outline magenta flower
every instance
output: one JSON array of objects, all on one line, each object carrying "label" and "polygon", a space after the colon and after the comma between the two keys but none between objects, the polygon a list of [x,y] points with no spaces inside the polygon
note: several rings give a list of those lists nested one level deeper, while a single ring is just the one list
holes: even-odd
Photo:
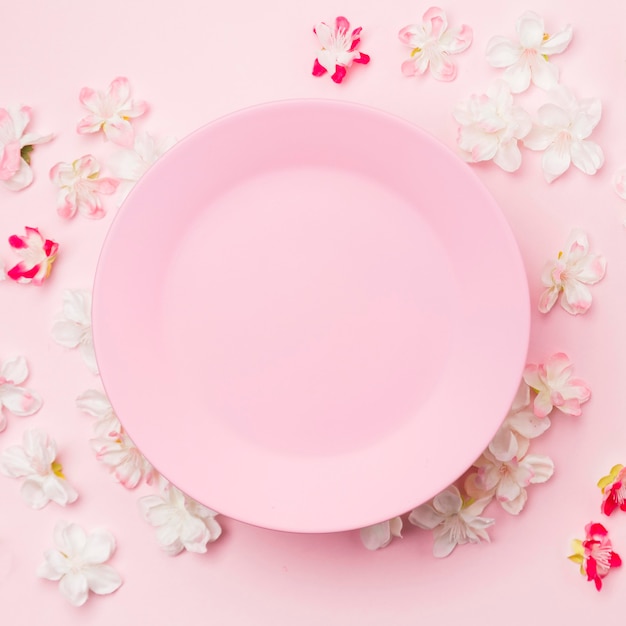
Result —
[{"label": "magenta flower", "polygon": [[626,468],[621,464],[613,466],[608,476],[602,477],[598,483],[603,495],[601,510],[605,515],[610,516],[614,510],[619,509],[626,512]]},{"label": "magenta flower", "polygon": [[14,250],[23,259],[18,263],[7,271],[8,277],[19,283],[41,285],[45,279],[49,277],[59,247],[58,243],[43,237],[37,228],[25,227],[25,236],[12,235],[9,239],[9,243]]},{"label": "magenta flower", "polygon": [[327,72],[331,72],[331,77],[334,82],[341,83],[346,74],[346,69],[354,63],[368,64],[370,60],[369,56],[357,50],[360,40],[359,36],[362,29],[361,27],[355,29],[349,34],[350,23],[346,18],[341,16],[336,18],[334,30],[324,22],[318,23],[314,28],[314,32],[317,36],[322,48],[315,61],[312,73],[316,76],[320,76]]},{"label": "magenta flower", "polygon": [[608,532],[604,526],[598,523],[590,523],[585,526],[586,538],[582,541],[576,538],[572,543],[574,553],[567,558],[579,564],[581,574],[586,576],[588,581],[594,581],[596,589],[600,591],[602,587],[602,579],[606,577],[612,568],[621,566],[622,562],[620,557],[612,548],[612,543],[608,536]]}]

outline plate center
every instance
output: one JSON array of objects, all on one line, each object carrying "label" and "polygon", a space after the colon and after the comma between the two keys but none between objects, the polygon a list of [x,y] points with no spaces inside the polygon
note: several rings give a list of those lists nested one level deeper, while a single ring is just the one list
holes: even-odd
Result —
[{"label": "plate center", "polygon": [[233,430],[264,447],[298,455],[328,455],[373,443],[412,417],[437,384],[448,356],[454,320],[455,282],[445,249],[415,207],[402,196],[364,174],[330,168],[301,166],[273,171],[250,178],[194,210],[196,218],[173,252],[162,294],[161,326],[183,389],[188,389],[205,420]]}]

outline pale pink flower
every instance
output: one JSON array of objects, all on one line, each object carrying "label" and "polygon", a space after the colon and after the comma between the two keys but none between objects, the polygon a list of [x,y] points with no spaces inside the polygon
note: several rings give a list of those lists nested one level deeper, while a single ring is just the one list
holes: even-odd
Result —
[{"label": "pale pink flower", "polygon": [[96,458],[110,469],[117,481],[128,489],[133,489],[144,481],[148,483],[152,481],[154,470],[150,464],[122,428],[119,432],[104,436],[97,437],[91,440],[92,447],[96,453]]},{"label": "pale pink flower", "polygon": [[567,48],[572,38],[572,29],[569,25],[554,35],[548,35],[545,31],[544,21],[542,17],[531,11],[527,11],[517,21],[516,25],[519,41],[512,41],[504,37],[493,37],[487,44],[487,60],[492,66],[500,68],[506,67],[503,77],[510,85],[513,93],[523,92],[529,87],[531,80],[537,86],[545,90],[551,89],[557,85],[559,74],[558,70],[549,60],[549,56],[561,53]]},{"label": "pale pink flower", "polygon": [[31,108],[26,106],[19,107],[0,108],[0,181],[7,188],[13,191],[18,191],[29,186],[33,180],[33,174],[29,164],[34,145],[50,141],[54,135],[42,135],[26,132],[26,128],[30,122],[31,116]]},{"label": "pale pink flower", "polygon": [[499,79],[491,85],[485,94],[471,96],[465,101],[458,104],[453,113],[456,120],[459,124],[457,142],[465,160],[473,163],[491,160],[508,173],[515,171],[521,166],[521,154],[518,143],[531,130],[532,124],[529,114],[522,108],[513,102],[513,97],[507,84]]},{"label": "pale pink flower", "polygon": [[98,370],[93,343],[93,339],[91,323],[91,293],[86,290],[65,290],[63,294],[63,313],[64,319],[55,322],[52,328],[52,336],[58,344],[71,349],[78,347],[84,362],[93,373],[97,374]]},{"label": "pale pink flower", "polygon": [[19,356],[4,363],[0,369],[0,432],[6,428],[6,420],[5,409],[12,414],[20,417],[33,415],[42,407],[42,398],[35,392],[20,385],[28,378],[28,367],[25,357]]},{"label": "pale pink flower", "polygon": [[221,527],[215,518],[217,513],[200,504],[187,496],[174,486],[162,479],[160,486],[161,495],[151,495],[140,498],[139,505],[142,514],[146,521],[157,529],[156,533],[157,541],[163,550],[172,556],[178,554],[184,550],[197,553],[205,553],[207,549],[207,544],[218,539],[221,534]]},{"label": "pale pink flower", "polygon": [[469,496],[479,499],[494,496],[505,511],[513,515],[519,514],[524,507],[527,500],[527,494],[526,487],[531,484],[546,482],[552,475],[554,470],[554,464],[548,456],[527,454],[529,443],[527,439],[520,438],[516,457],[506,461],[498,460],[487,448],[473,465],[478,468],[478,472],[469,475],[465,482],[465,488]]},{"label": "pale pink flower", "polygon": [[537,393],[533,403],[533,409],[536,416],[542,418],[548,415],[554,407],[566,414],[579,417],[582,413],[581,404],[588,401],[591,396],[591,392],[587,384],[582,380],[572,378],[573,366],[565,353],[555,353],[545,363],[535,364],[528,364],[524,370],[523,377],[527,384]]},{"label": "pale pink flower", "polygon": [[528,439],[536,438],[545,432],[552,425],[548,416],[541,418],[534,415],[531,404],[529,386],[522,380],[510,410],[505,419],[488,446],[489,451],[498,461],[509,461],[520,456],[520,451],[525,446]]},{"label": "pale pink flower", "polygon": [[148,133],[141,133],[136,135],[132,149],[124,148],[113,154],[109,162],[110,169],[116,178],[121,179],[118,189],[118,197],[120,204],[134,185],[150,167],[154,163],[177,141],[170,136],[159,140]]},{"label": "pale pink flower", "polygon": [[626,168],[622,168],[614,174],[613,183],[613,187],[618,196],[626,201]]},{"label": "pale pink flower", "polygon": [[115,551],[116,544],[112,533],[102,529],[95,530],[88,534],[77,524],[60,521],[54,529],[54,541],[57,548],[48,550],[44,554],[45,560],[37,570],[37,575],[42,578],[59,582],[59,591],[75,606],[81,606],[87,601],[90,591],[99,595],[111,594],[121,586],[122,580],[117,571],[106,563]]},{"label": "pale pink flower", "polygon": [[555,102],[542,105],[538,111],[538,122],[524,139],[524,145],[532,150],[543,151],[542,164],[545,179],[550,183],[567,171],[572,163],[585,174],[594,175],[604,162],[604,153],[597,143],[587,139],[601,119],[602,109],[601,101],[597,98],[577,100],[567,89],[561,87],[552,91]]},{"label": "pale pink flower", "polygon": [[468,543],[477,543],[490,540],[486,529],[495,523],[494,519],[480,516],[491,498],[473,501],[464,501],[457,487],[450,486],[435,497],[431,503],[424,504],[414,509],[409,516],[409,521],[414,525],[422,529],[433,530],[434,538],[433,555],[440,558],[448,556],[456,546]]},{"label": "pale pink flower", "polygon": [[90,113],[80,121],[76,131],[81,134],[87,134],[102,131],[108,139],[114,143],[127,147],[133,146],[134,131],[130,120],[144,114],[148,108],[147,103],[142,101],[133,101],[130,96],[130,87],[127,77],[116,77],[109,86],[106,92],[96,91],[87,87],[80,90],[79,100]]},{"label": "pale pink flower", "polygon": [[77,408],[82,411],[96,418],[94,425],[94,432],[97,437],[110,437],[115,438],[122,428],[120,423],[108,399],[102,392],[95,390],[88,390],[76,398]]},{"label": "pale pink flower", "polygon": [[20,283],[27,284],[31,283],[40,286],[49,276],[59,248],[59,244],[43,237],[37,228],[25,227],[25,236],[12,235],[9,239],[9,243],[15,253],[21,257],[21,261],[9,269],[7,273],[8,277]]},{"label": "pale pink flower", "polygon": [[556,261],[551,261],[546,264],[541,278],[546,290],[541,294],[538,305],[539,311],[545,313],[550,311],[561,294],[560,303],[563,309],[572,315],[583,314],[587,312],[591,305],[592,299],[591,293],[587,285],[592,285],[598,282],[604,277],[606,269],[606,260],[603,256],[589,253],[589,245],[587,235],[577,228],[571,232],[564,249],[558,253]]},{"label": "pale pink flower", "polygon": [[393,537],[402,538],[401,534],[403,523],[401,517],[394,517],[394,518],[360,529],[360,537],[363,544],[368,550],[375,550],[386,547],[392,541]]},{"label": "pale pink flower", "polygon": [[422,75],[429,69],[434,78],[441,81],[453,81],[458,71],[450,56],[464,51],[472,44],[473,32],[469,26],[465,25],[455,29],[448,29],[448,25],[446,13],[438,7],[431,7],[423,14],[422,23],[409,25],[401,29],[399,33],[399,38],[402,43],[412,48],[410,58],[402,63],[401,70],[405,76]]},{"label": "pale pink flower", "polygon": [[57,213],[64,218],[72,218],[78,212],[88,218],[101,219],[106,213],[100,196],[114,193],[120,182],[112,178],[100,177],[100,165],[92,155],[85,155],[71,163],[58,162],[50,171],[50,180],[60,188],[57,197]]},{"label": "pale pink flower", "polygon": [[320,76],[327,72],[331,73],[332,80],[337,83],[341,83],[345,76],[347,70],[353,63],[367,64],[370,60],[369,56],[357,50],[360,40],[361,26],[349,32],[350,26],[349,21],[344,17],[338,16],[335,21],[335,29],[323,22],[318,23],[313,29],[322,47],[314,63],[312,74],[316,76]]},{"label": "pale pink flower", "polygon": [[66,480],[61,464],[56,461],[56,443],[45,432],[37,430],[26,430],[23,435],[23,446],[10,446],[0,456],[0,472],[9,477],[23,479],[21,494],[26,503],[34,509],[40,509],[52,501],[60,505],[64,506],[75,501],[78,495],[74,488]]}]

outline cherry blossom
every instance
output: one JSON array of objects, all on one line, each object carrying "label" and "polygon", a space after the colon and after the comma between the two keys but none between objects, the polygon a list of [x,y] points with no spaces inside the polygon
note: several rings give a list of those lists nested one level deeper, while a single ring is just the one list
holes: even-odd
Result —
[{"label": "cherry blossom", "polygon": [[435,540],[433,550],[434,557],[446,557],[453,551],[456,546],[468,543],[477,543],[490,540],[486,529],[495,523],[494,519],[480,516],[491,498],[473,501],[464,501],[457,487],[450,486],[435,497],[431,503],[424,504],[414,509],[409,516],[409,521],[416,526],[423,529],[433,530]]},{"label": "cherry blossom", "polygon": [[504,37],[493,37],[487,44],[487,60],[492,66],[500,68],[506,67],[503,77],[510,85],[513,93],[519,93],[524,91],[529,87],[531,80],[537,86],[544,90],[550,90],[558,84],[559,73],[557,68],[548,60],[551,55],[562,53],[568,46],[572,38],[572,29],[569,25],[553,35],[548,35],[545,31],[544,21],[542,17],[532,11],[528,11],[517,19],[516,29],[520,41],[512,41]]},{"label": "cherry blossom", "polygon": [[57,197],[57,212],[61,217],[69,219],[75,216],[77,211],[83,216],[93,219],[101,219],[106,213],[100,196],[114,193],[120,182],[112,178],[100,177],[100,165],[92,155],[85,155],[70,163],[58,162],[50,171],[50,180],[60,188]]},{"label": "cherry blossom", "polygon": [[88,115],[81,119],[77,128],[78,134],[88,134],[102,131],[109,141],[127,147],[132,147],[134,135],[131,119],[141,116],[147,111],[148,107],[147,103],[143,101],[133,101],[130,96],[130,87],[128,79],[124,77],[117,77],[111,83],[106,92],[98,91],[85,87],[80,92],[79,98],[82,105],[89,111]]},{"label": "cherry blossom", "polygon": [[556,261],[547,263],[542,274],[542,282],[547,289],[540,296],[538,307],[540,312],[545,313],[549,312],[561,294],[560,303],[563,309],[572,315],[583,314],[587,312],[592,302],[591,292],[587,286],[597,283],[604,277],[606,269],[606,260],[603,256],[589,253],[589,245],[587,235],[579,229],[575,229],[571,233],[565,245],[565,250],[558,253]]},{"label": "cherry blossom", "polygon": [[428,69],[435,79],[442,81],[451,81],[455,79],[457,72],[456,64],[450,59],[450,55],[458,54],[466,50],[472,44],[473,32],[469,26],[465,25],[455,29],[448,29],[448,25],[446,13],[438,7],[431,7],[423,14],[422,23],[409,25],[401,29],[398,36],[401,42],[412,49],[409,59],[403,62],[401,68],[404,75],[408,76],[423,75]]},{"label": "cherry blossom", "polygon": [[522,381],[508,414],[488,446],[488,451],[499,461],[509,461],[520,455],[520,450],[526,445],[525,441],[540,436],[552,425],[548,416],[540,418],[535,415],[531,407],[530,389],[526,383]]},{"label": "cherry blossom", "polygon": [[30,165],[31,155],[34,145],[50,141],[54,135],[39,135],[25,131],[31,120],[31,108],[27,106],[0,108],[0,180],[8,190],[18,191],[27,187],[33,182],[33,175]]},{"label": "cherry blossom", "polygon": [[117,480],[128,489],[135,489],[142,481],[151,482],[154,470],[150,464],[122,428],[119,432],[105,436],[97,437],[91,440],[92,447],[96,453],[96,458],[110,469]]},{"label": "cherry blossom", "polygon": [[563,413],[574,416],[578,416],[582,414],[581,404],[588,401],[591,396],[591,392],[587,384],[582,380],[572,378],[573,366],[565,353],[555,353],[545,363],[535,364],[528,364],[524,370],[523,377],[527,384],[537,393],[533,403],[533,411],[536,416],[542,418],[548,415],[555,407]]},{"label": "cherry blossom", "polygon": [[545,179],[550,183],[567,171],[572,163],[585,174],[594,175],[604,162],[604,154],[599,145],[588,138],[601,119],[602,109],[601,101],[597,98],[577,100],[567,89],[561,87],[552,91],[555,102],[542,105],[537,112],[538,122],[524,139],[524,145],[532,150],[543,151],[542,164]]},{"label": "cherry blossom", "polygon": [[601,509],[602,513],[609,516],[618,508],[623,511],[626,511],[626,469],[623,465],[619,464],[612,467],[610,473],[606,476],[600,479],[598,486],[601,490],[603,497]]},{"label": "cherry blossom", "polygon": [[613,178],[613,187],[615,191],[619,197],[626,200],[626,168],[622,168],[616,172]]},{"label": "cherry blossom", "polygon": [[585,526],[586,540],[575,539],[572,543],[574,553],[567,558],[579,564],[581,574],[586,576],[588,581],[593,581],[597,590],[601,591],[603,584],[603,579],[609,574],[611,569],[621,566],[622,562],[620,557],[612,548],[612,543],[604,526],[598,523],[591,522]]},{"label": "cherry blossom", "polygon": [[142,514],[146,521],[157,529],[156,533],[157,541],[164,551],[173,556],[185,550],[198,553],[205,553],[207,549],[207,544],[218,539],[221,534],[221,527],[215,518],[217,513],[200,504],[187,496],[174,486],[161,479],[160,483],[160,495],[151,495],[140,498],[139,505]]},{"label": "cherry blossom", "polygon": [[5,362],[0,368],[0,432],[4,430],[7,424],[6,420],[5,409],[12,414],[21,417],[33,415],[42,407],[42,398],[35,392],[20,385],[28,378],[28,367],[25,357],[19,356]]},{"label": "cherry blossom", "polygon": [[514,103],[509,86],[501,79],[491,85],[485,94],[471,96],[465,101],[458,104],[453,113],[456,120],[459,124],[457,143],[466,161],[474,163],[491,160],[508,173],[515,171],[521,166],[521,154],[518,142],[528,134],[532,126],[531,118],[525,110]]},{"label": "cherry blossom", "polygon": [[323,22],[318,23],[313,29],[322,47],[314,63],[312,74],[317,77],[331,71],[331,79],[336,83],[341,83],[345,76],[347,70],[353,63],[367,64],[370,60],[369,56],[357,50],[360,40],[361,26],[349,33],[350,25],[348,20],[344,17],[338,16],[335,21],[335,29]]},{"label": "cherry blossom", "polygon": [[526,487],[531,484],[546,482],[552,475],[554,470],[554,464],[548,456],[527,454],[529,443],[527,439],[519,438],[517,456],[507,461],[498,460],[487,448],[473,465],[478,468],[478,472],[469,475],[465,482],[466,492],[472,497],[479,499],[494,496],[505,511],[513,515],[519,514],[525,506],[527,499]]},{"label": "cherry blossom", "polygon": [[120,423],[107,397],[102,392],[95,390],[89,390],[77,397],[76,402],[78,409],[96,418],[94,426],[94,432],[97,437],[108,437],[115,438],[122,428]]},{"label": "cherry blossom", "polygon": [[26,430],[23,435],[23,446],[10,446],[0,456],[0,472],[9,477],[23,479],[21,494],[26,503],[34,509],[41,509],[51,501],[63,506],[73,502],[77,499],[78,495],[74,488],[67,482],[62,466],[56,459],[56,442],[43,431],[35,430]]},{"label": "cherry blossom", "polygon": [[65,319],[57,321],[52,328],[52,335],[56,342],[67,348],[78,348],[85,363],[94,374],[98,374],[98,369],[94,350],[91,323],[91,292],[84,290],[65,290],[63,294],[63,314]]},{"label": "cherry blossom", "polygon": [[81,606],[87,601],[90,591],[99,595],[111,594],[121,586],[122,580],[117,571],[106,563],[115,551],[116,544],[113,535],[106,530],[98,529],[88,533],[77,524],[60,521],[54,529],[54,541],[57,548],[47,550],[44,554],[45,560],[37,570],[37,575],[42,578],[59,582],[59,591],[75,606]]},{"label": "cherry blossom", "polygon": [[22,260],[7,271],[8,277],[20,283],[27,284],[31,283],[40,286],[51,275],[52,265],[56,258],[58,252],[59,244],[49,239],[45,239],[37,228],[25,227],[25,236],[12,235],[9,239],[9,243],[16,254],[20,256]]},{"label": "cherry blossom", "polygon": [[392,541],[393,537],[402,538],[401,534],[403,523],[401,517],[394,517],[394,518],[360,529],[360,537],[363,544],[368,550],[375,550],[386,547]]},{"label": "cherry blossom", "polygon": [[119,202],[123,201],[126,196],[134,185],[149,168],[155,162],[177,141],[170,136],[159,140],[148,133],[140,133],[135,137],[133,149],[124,148],[113,154],[109,162],[110,169],[116,177],[121,180],[118,189]]}]

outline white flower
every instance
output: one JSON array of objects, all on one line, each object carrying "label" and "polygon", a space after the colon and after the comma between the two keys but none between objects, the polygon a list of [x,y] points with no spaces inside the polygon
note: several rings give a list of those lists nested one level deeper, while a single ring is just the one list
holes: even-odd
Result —
[{"label": "white flower", "polygon": [[429,68],[434,78],[441,81],[452,81],[456,76],[457,71],[455,63],[450,59],[450,55],[461,53],[471,45],[473,37],[473,31],[469,26],[465,25],[455,29],[448,29],[448,25],[446,13],[438,7],[431,7],[423,14],[422,23],[409,25],[400,30],[399,35],[400,41],[412,49],[410,58],[402,63],[401,69],[405,76],[412,76],[424,74]]},{"label": "white flower", "polygon": [[589,246],[587,235],[578,228],[571,232],[565,247],[565,252],[559,251],[556,261],[547,263],[542,274],[542,282],[547,289],[540,296],[538,307],[540,312],[545,313],[550,311],[561,293],[560,304],[564,310],[573,315],[586,313],[590,307],[592,302],[591,292],[587,286],[597,283],[604,277],[606,269],[606,260],[603,256],[589,253]]},{"label": "white flower", "polygon": [[65,478],[61,464],[56,461],[56,443],[44,432],[37,430],[26,430],[23,435],[23,446],[10,446],[0,456],[0,472],[9,477],[24,479],[21,489],[21,495],[28,505],[35,509],[40,509],[51,501],[63,506],[77,500],[78,494]]},{"label": "white flower", "polygon": [[91,322],[91,292],[84,290],[65,290],[63,296],[63,312],[65,319],[55,323],[52,329],[52,335],[56,342],[67,348],[78,348],[85,363],[94,374],[99,373],[94,352]]},{"label": "white flower", "polygon": [[117,480],[126,488],[133,489],[139,485],[142,481],[151,482],[154,470],[150,464],[122,428],[119,432],[95,438],[90,441],[96,453],[96,457],[99,461],[108,466]]},{"label": "white flower", "polygon": [[33,145],[51,141],[53,134],[43,136],[25,132],[31,118],[31,108],[26,106],[18,107],[0,108],[0,180],[9,190],[18,191],[27,187],[33,182],[33,175],[30,165],[30,155],[33,149]]},{"label": "white flower", "polygon": [[526,136],[532,127],[531,118],[525,110],[513,103],[513,97],[507,84],[501,80],[497,80],[491,85],[486,94],[472,96],[467,100],[458,104],[453,114],[459,125],[457,142],[465,160],[473,163],[491,160],[508,173],[515,171],[521,166],[521,153],[517,142]]},{"label": "white flower", "polygon": [[572,28],[568,25],[561,31],[551,36],[546,33],[543,18],[532,11],[528,11],[517,20],[516,28],[519,38],[518,43],[503,37],[494,37],[488,42],[487,51],[487,60],[494,67],[506,67],[503,77],[510,85],[513,93],[523,92],[529,87],[531,80],[537,86],[547,91],[558,84],[559,71],[547,58],[552,55],[562,53],[568,46],[572,38]]},{"label": "white flower", "polygon": [[375,550],[386,547],[392,540],[393,537],[402,538],[401,534],[403,523],[401,517],[394,517],[394,518],[360,529],[360,537],[363,544],[368,550]]},{"label": "white flower", "polygon": [[171,555],[176,555],[185,549],[191,552],[202,553],[207,552],[207,543],[217,540],[221,534],[221,527],[215,519],[216,513],[191,499],[174,486],[162,480],[160,496],[154,495],[143,497],[139,500],[139,506],[145,520],[156,528],[157,540],[162,549]]},{"label": "white flower", "polygon": [[602,108],[601,101],[597,98],[577,100],[567,89],[561,87],[552,92],[556,103],[548,103],[538,109],[538,122],[524,139],[524,145],[533,150],[543,150],[542,163],[545,180],[552,182],[566,171],[572,163],[583,172],[589,175],[594,175],[604,162],[603,152],[599,145],[587,139],[601,119]]},{"label": "white flower", "polygon": [[106,92],[98,91],[85,87],[80,90],[79,100],[88,111],[88,115],[81,119],[77,128],[78,134],[88,134],[102,131],[107,139],[119,145],[128,147],[132,145],[134,136],[134,131],[131,123],[131,119],[141,116],[148,110],[148,104],[142,101],[133,101],[130,96],[130,87],[128,79],[124,77],[118,77],[111,82]]},{"label": "white flower", "polygon": [[59,591],[75,606],[82,606],[86,601],[90,591],[100,595],[111,594],[121,586],[122,580],[116,570],[106,563],[111,557],[115,549],[115,540],[112,534],[105,530],[95,530],[88,534],[79,525],[62,521],[56,525],[54,532],[55,549],[47,550],[44,554],[45,560],[37,570],[37,575],[42,578],[59,582]]},{"label": "white flower", "polygon": [[528,364],[525,369],[523,375],[524,380],[537,394],[533,402],[533,410],[536,416],[542,418],[548,415],[554,407],[566,414],[579,417],[582,413],[581,404],[588,401],[591,396],[591,390],[583,380],[571,378],[573,367],[567,355],[563,353],[555,353],[545,363],[535,364]]},{"label": "white flower", "polygon": [[478,473],[471,474],[466,478],[465,487],[469,496],[476,498],[485,498],[493,495],[505,511],[514,515],[520,514],[527,500],[527,493],[525,488],[530,484],[546,482],[552,475],[554,470],[554,464],[548,456],[527,454],[529,444],[528,440],[521,438],[519,444],[517,456],[507,461],[499,461],[489,450],[485,450],[481,456],[473,465],[478,468]]},{"label": "white flower", "polygon": [[94,426],[94,432],[97,437],[115,437],[121,430],[121,425],[108,399],[102,392],[95,390],[88,390],[76,398],[77,408],[82,411],[96,418]]},{"label": "white flower", "polygon": [[133,149],[122,149],[112,155],[109,165],[114,175],[121,180],[118,190],[118,203],[122,202],[134,185],[149,168],[154,163],[168,150],[173,146],[176,140],[170,136],[159,140],[145,131],[135,136]]},{"label": "white flower", "polygon": [[416,526],[423,529],[432,530],[435,538],[433,549],[434,556],[439,558],[448,556],[456,546],[468,543],[477,543],[490,540],[486,529],[495,523],[494,519],[479,516],[492,498],[487,498],[469,503],[464,502],[458,489],[454,486],[451,486],[433,498],[432,503],[423,504],[412,511],[409,516],[409,521]]},{"label": "white flower", "polygon": [[4,409],[13,414],[20,417],[33,415],[42,407],[42,401],[39,395],[30,389],[20,386],[28,378],[28,366],[25,358],[20,356],[4,363],[0,369],[0,432],[6,428],[6,417]]},{"label": "white flower", "polygon": [[544,433],[551,426],[550,417],[538,417],[534,414],[530,402],[530,390],[527,384],[522,380],[511,408],[504,421],[488,446],[489,451],[498,461],[509,461],[520,455],[520,451],[529,439],[535,438]]}]

